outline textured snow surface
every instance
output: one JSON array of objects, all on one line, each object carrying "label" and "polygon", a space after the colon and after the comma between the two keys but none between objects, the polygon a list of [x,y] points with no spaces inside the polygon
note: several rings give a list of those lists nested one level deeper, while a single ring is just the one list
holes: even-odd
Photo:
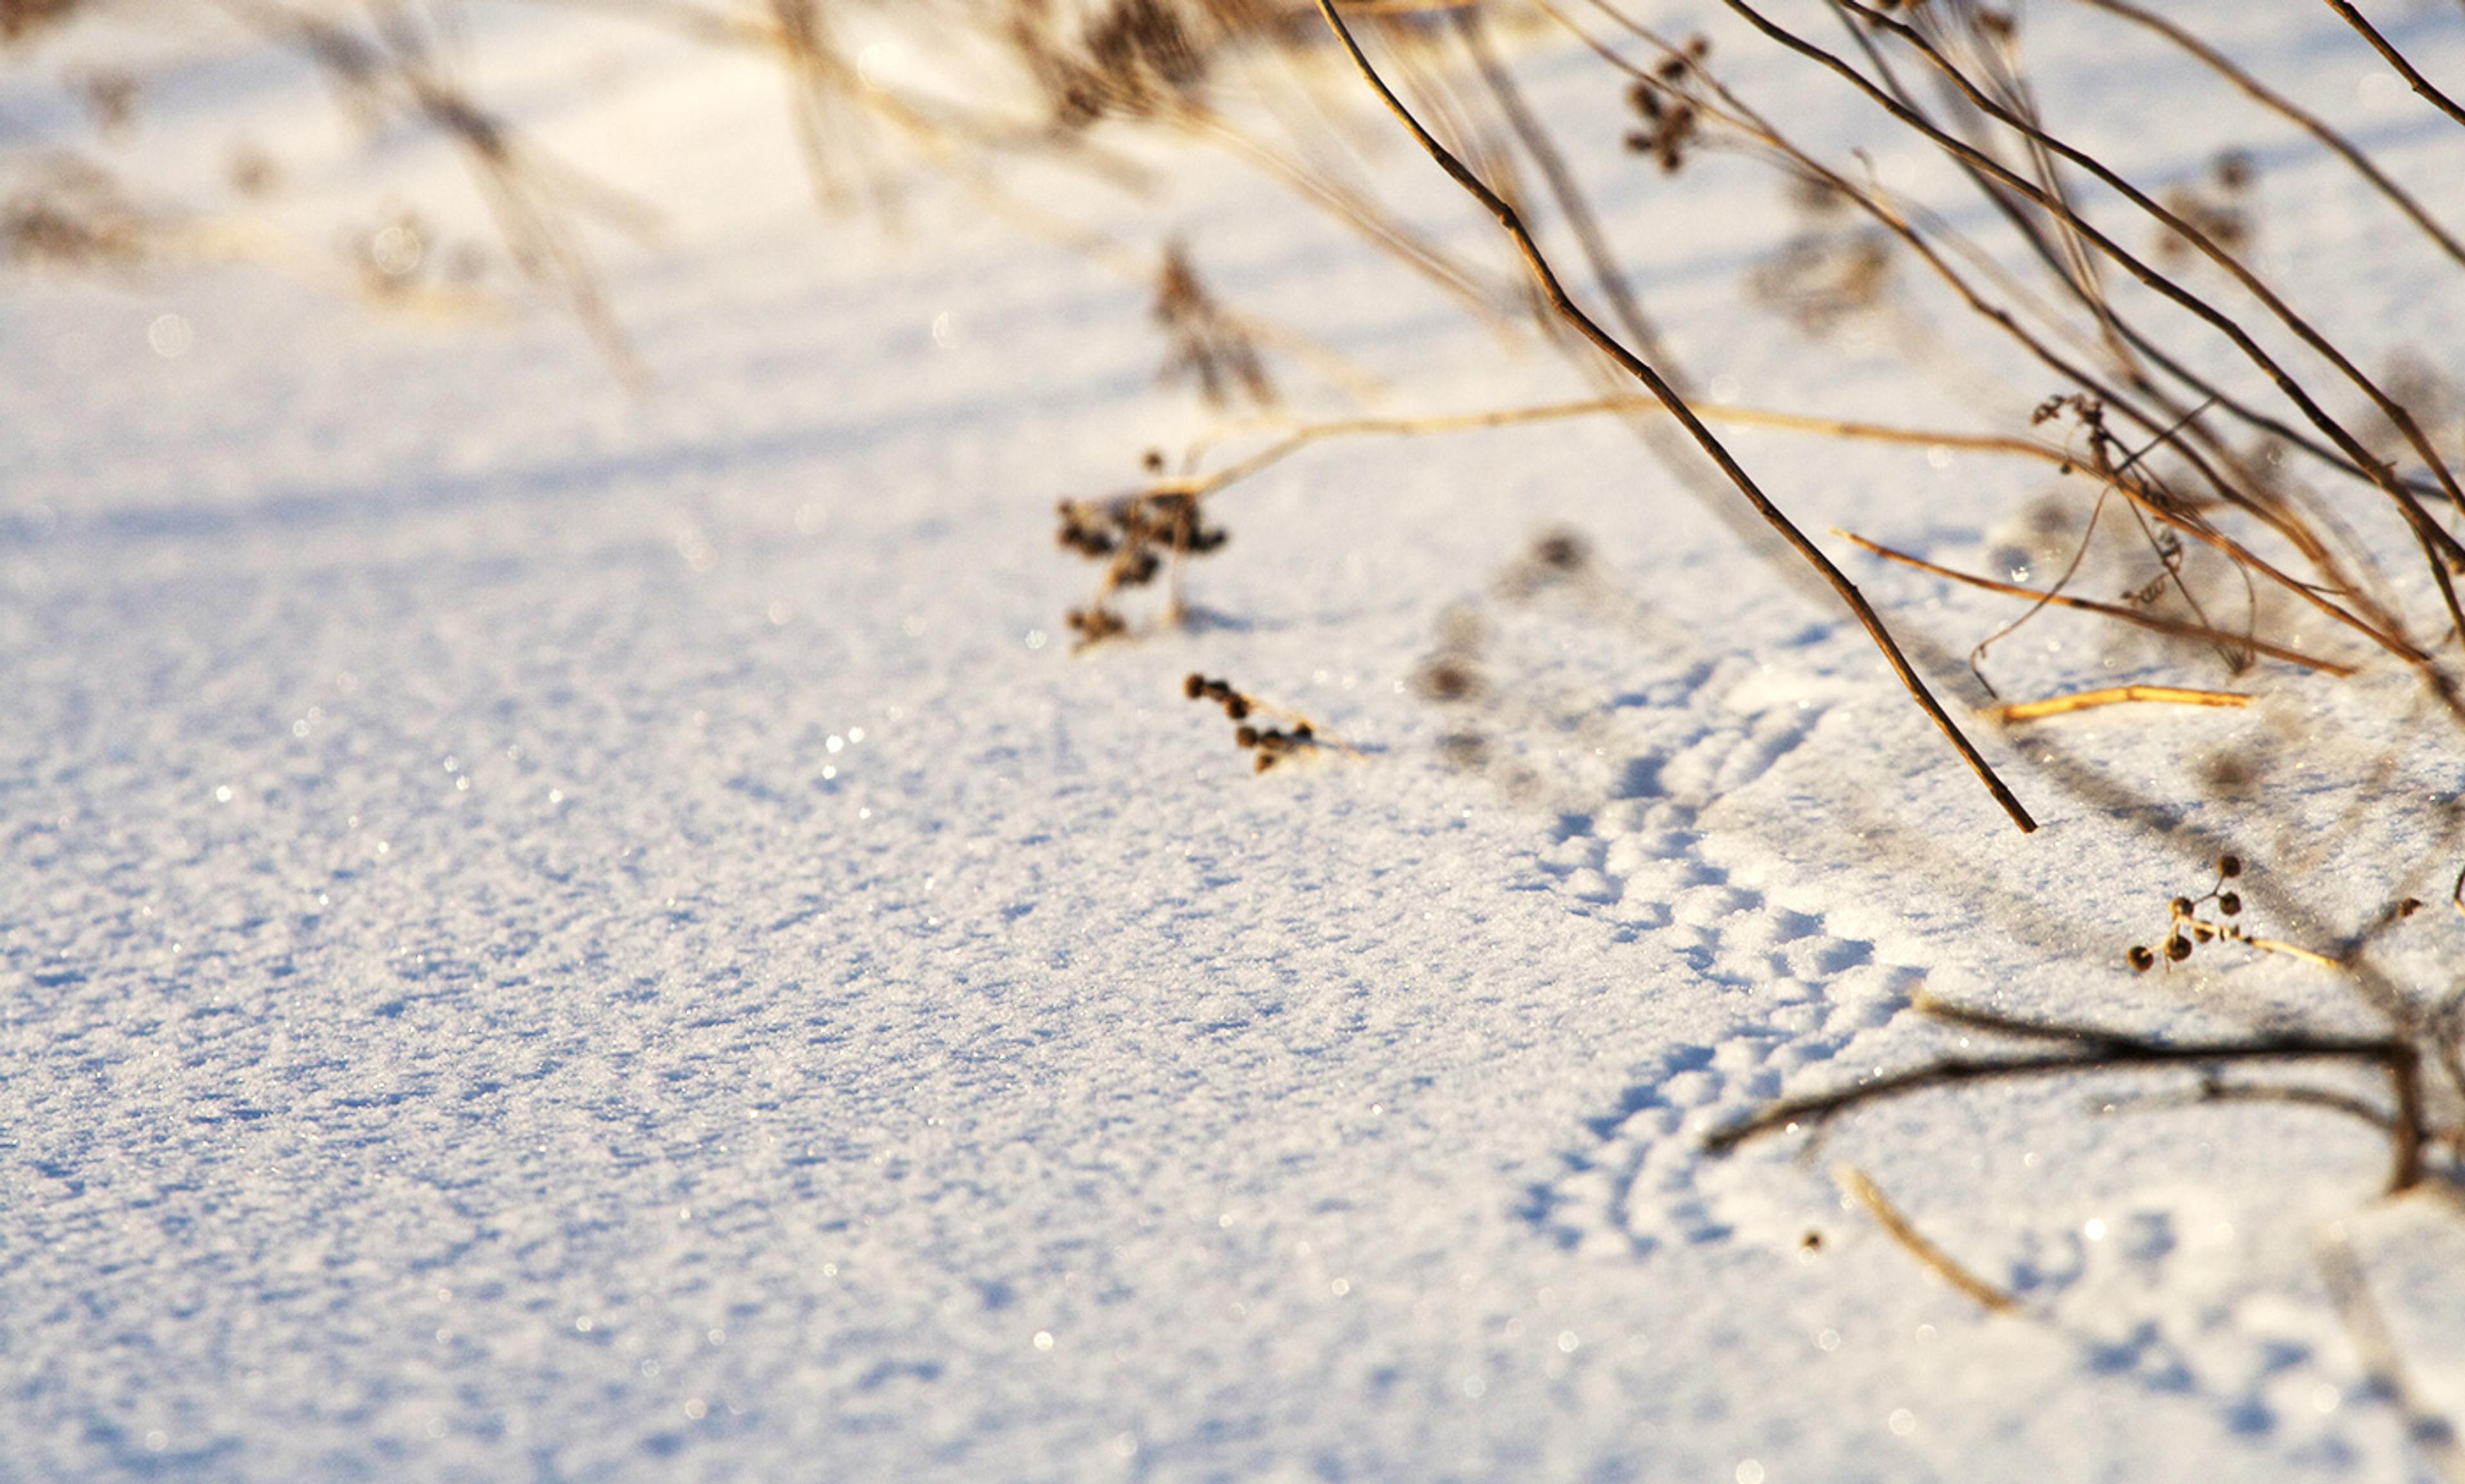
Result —
[{"label": "textured snow surface", "polygon": [[[2187,1034],[2248,1026],[2237,1007],[2346,1004],[2304,964],[2210,959],[2144,980],[2121,965],[2226,847],[2249,855],[2254,921],[2304,941],[2353,930],[2404,893],[2444,898],[2456,747],[2395,676],[2268,676],[2251,711],[2116,712],[1984,741],[2049,828],[2019,837],[1896,692],[1854,625],[1681,492],[1623,428],[1586,425],[1320,449],[1222,500],[1232,543],[1193,572],[1196,628],[1073,657],[1058,620],[1086,575],[1051,548],[1052,500],[1127,487],[1142,451],[1202,428],[1187,391],[1157,388],[1144,292],[919,181],[901,232],[815,218],[769,74],[557,15],[481,34],[499,91],[544,138],[668,208],[657,244],[595,238],[658,388],[631,398],[553,314],[474,327],[379,316],[257,268],[164,268],[124,283],[19,276],[0,298],[0,1479],[2390,1479],[2429,1474],[2323,1295],[2313,1246],[2343,1222],[2430,1401],[2465,1405],[2454,1212],[2376,1203],[2386,1141],[2296,1106],[2109,1111],[2177,1083],[2016,1084],[1883,1106],[1808,1152],[1785,1139],[1708,1161],[1699,1133],[1769,1098],[1911,1063],[1959,1040],[1909,1008],[1917,994]],[[1969,376],[1948,310],[1940,377],[1799,339],[1738,287],[1788,220],[1767,175],[1714,159],[1682,199],[1616,155],[1615,94],[1556,45],[1520,55],[1691,365],[1754,405],[2006,430],[2049,388]],[[1397,268],[1217,155],[1157,152],[1172,188],[1145,203],[1055,185],[1134,241],[1180,230],[1227,299],[1320,333],[1425,408],[1497,405],[1582,389],[1549,354],[1505,350]],[[2084,133],[2149,180],[2193,179],[2222,142],[2257,141],[2271,259],[2365,350],[2412,344],[2456,374],[2455,280],[2298,140],[2222,108],[2159,131],[2136,111],[2181,70],[2142,48],[2115,59],[2048,13],[2035,60]],[[483,230],[453,160],[428,143],[354,144],[312,78],[233,54],[173,69],[128,149],[213,164],[241,136],[289,153],[303,224],[391,191]],[[1985,566],[2036,488],[2028,470],[1740,432],[1740,453],[1800,517]],[[2319,6],[2184,8],[2276,80],[2303,85],[2455,219],[2465,149]],[[1180,698],[1188,669],[1227,676],[1359,747],[1253,778],[1219,715]],[[1854,568],[1956,695],[1961,654],[2011,610],[1911,572]],[[2007,641],[2000,673],[2023,696],[2077,682],[2083,652],[2128,678],[2180,678],[2183,663],[2058,614]],[[1840,1201],[1836,1161],[1863,1166],[1941,1243],[2026,1306],[1988,1318]],[[1449,626],[1478,629],[1488,691],[1468,723],[1409,684]],[[1520,600],[1496,586],[1532,533],[1565,521],[1594,543],[1587,576]],[[1784,59],[1740,45],[1732,76],[1824,122],[1859,115]],[[1468,247],[1483,233],[1399,149],[1388,189]],[[2422,7],[2399,30],[2424,62],[2465,77],[2454,8]],[[2414,969],[2452,972],[2465,926],[2439,913],[2410,930]],[[1451,768],[1438,739],[1472,723],[1497,765]],[[163,315],[194,336],[177,357],[148,348]]]}]

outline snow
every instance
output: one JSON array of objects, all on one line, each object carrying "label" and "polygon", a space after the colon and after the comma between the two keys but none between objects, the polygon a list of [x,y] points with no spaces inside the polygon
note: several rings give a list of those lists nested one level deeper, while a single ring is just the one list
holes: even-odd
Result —
[{"label": "snow", "polygon": [[[2314,1249],[2351,1242],[2427,1403],[2465,1407],[2454,1276],[2465,1231],[2432,1196],[2383,1201],[2387,1141],[2310,1108],[2132,1108],[2179,1083],[2111,1077],[1936,1093],[1712,1160],[1700,1136],[1769,1100],[1917,1062],[1961,1039],[1911,1008],[1918,995],[2166,1033],[2230,1032],[2271,1005],[2363,1025],[2321,970],[2221,950],[2144,980],[2121,964],[2227,848],[2250,857],[2252,919],[2287,940],[2330,941],[2409,893],[2440,905],[2454,866],[2454,737],[2386,666],[2347,680],[2271,671],[2248,712],[2130,708],[1979,737],[2048,828],[2012,832],[1831,601],[1746,544],[1610,423],[1327,444],[1221,498],[1232,544],[1191,573],[1203,624],[1074,656],[1059,621],[1086,576],[1050,546],[1052,500],[1130,487],[1140,454],[1207,427],[1187,391],[1156,388],[1144,288],[1006,226],[920,173],[900,231],[817,216],[764,67],[566,14],[483,26],[478,79],[546,142],[664,210],[656,240],[591,237],[656,388],[629,394],[568,321],[539,305],[500,322],[420,322],[253,265],[165,265],[124,280],[19,273],[0,301],[0,652],[6,652],[0,1141],[0,1479],[1735,1479],[2429,1477],[2430,1463],[2328,1300]],[[1744,404],[2003,431],[2047,391],[1939,309],[1941,387],[1888,344],[1815,347],[1743,299],[1742,277],[1790,224],[1766,173],[1717,158],[1677,189],[1616,157],[1615,90],[1561,42],[1514,58],[1569,143],[1685,359]],[[1215,154],[1141,144],[1170,169],[1157,200],[1050,184],[1130,242],[1182,232],[1228,301],[1304,326],[1392,382],[1403,409],[1509,406],[1586,389],[1545,351],[1506,348],[1391,263]],[[2320,157],[2224,108],[2152,130],[2133,101],[2187,75],[2151,51],[2114,65],[2068,10],[2041,8],[2044,89],[2143,179],[2190,179],[2223,141],[2260,138],[2270,260],[2362,346],[2415,344],[2454,376],[2459,300],[2437,264]],[[311,242],[400,200],[476,238],[487,222],[433,140],[354,141],[307,74],[211,45],[164,63],[124,159],[203,182],[240,137],[282,153],[293,180],[267,210]],[[1975,568],[2016,541],[2034,472],[1742,431],[1739,453],[1811,532],[1838,525]],[[2180,7],[2280,83],[2305,83],[2437,210],[2465,198],[2465,150],[2321,7]],[[2010,609],[1916,573],[1851,568],[1962,706],[1961,656]],[[1300,711],[1357,748],[1253,776],[1220,715],[1179,695],[1193,668]],[[1996,652],[2011,695],[2063,689],[2094,653],[2141,679],[2182,668],[2083,616],[2050,614]],[[1929,1274],[1834,1185],[1835,1162],[1866,1168],[1934,1241],[2023,1301],[1992,1317]],[[1735,81],[1842,134],[1861,116],[1785,59],[1722,40]],[[1486,698],[1459,715],[1412,687],[1455,613],[1476,625]],[[1519,600],[1497,583],[1535,533],[1565,523],[1593,543],[1586,574]],[[1470,251],[1486,233],[1399,146],[1380,188]],[[2399,968],[2435,986],[2465,929],[2441,908],[2395,941]],[[2424,66],[2465,73],[2465,29],[2427,9],[2399,33]],[[61,51],[13,70],[0,110],[44,120]],[[1493,765],[1451,768],[1438,739],[1471,724]]]}]

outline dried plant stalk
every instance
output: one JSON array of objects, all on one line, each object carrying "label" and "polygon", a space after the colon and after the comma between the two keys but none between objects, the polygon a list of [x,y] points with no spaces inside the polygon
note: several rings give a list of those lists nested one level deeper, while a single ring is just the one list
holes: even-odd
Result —
[{"label": "dried plant stalk", "polygon": [[1722,1154],[1762,1136],[1825,1122],[1854,1108],[1924,1091],[2021,1077],[2343,1060],[2381,1068],[2389,1077],[2397,1112],[2388,1124],[2392,1156],[2387,1186],[2391,1193],[2412,1188],[2424,1180],[2423,1148],[2427,1138],[2417,1046],[2402,1036],[2362,1037],[2295,1031],[2239,1040],[2165,1042],[2094,1027],[2029,1021],[1960,1007],[1929,1004],[1926,1011],[1965,1027],[2023,1039],[2064,1044],[2064,1050],[2006,1056],[1951,1056],[1829,1093],[1782,1099],[1707,1137],[1707,1150]]},{"label": "dried plant stalk", "polygon": [[2407,82],[2412,90],[2458,123],[2465,124],[2465,110],[2424,77],[2397,48],[2346,0],[2324,0],[2325,4],[2362,36]]},{"label": "dried plant stalk", "polygon": [[1976,1274],[1920,1231],[1863,1170],[1844,1163],[1833,1170],[1834,1183],[1872,1216],[1890,1237],[1937,1276],[1991,1313],[2008,1314],[2020,1308],[2016,1296]]},{"label": "dried plant stalk", "polygon": [[1858,619],[1914,699],[1945,736],[2014,825],[2026,833],[2036,830],[2034,819],[1938,702],[1854,583],[1769,499],[1666,379],[1575,304],[1514,209],[1439,143],[1387,85],[1330,0],[1316,0],[1321,12],[1364,78],[1434,162],[1496,218],[1515,244],[1536,282],[1556,313],[1642,385],[1660,402],[1765,521],[1817,571]]},{"label": "dried plant stalk", "polygon": [[[2067,224],[2084,241],[2152,291],[2201,320],[2228,341],[2352,462],[2390,498],[2416,538],[2458,636],[2465,637],[2465,613],[2448,568],[2451,559],[2465,559],[2465,547],[2432,520],[2414,493],[2235,320],[2129,252],[2052,192],[1924,118],[1834,54],[1777,23],[1743,0],[1722,2],[1768,38],[1841,77],[1894,118],[1966,166]],[[1919,31],[1856,0],[1829,0],[1838,12],[1899,37],[1928,61],[1977,109],[2031,143],[2086,170],[2228,273],[2300,341],[2333,365],[2404,434],[2450,500],[2465,508],[2465,494],[2411,416],[2330,342],[2229,252],[2096,159],[2004,107]],[[2436,671],[2426,672],[2454,706],[2453,687]]]},{"label": "dried plant stalk", "polygon": [[2246,694],[2143,684],[2132,684],[2052,697],[2031,701],[2007,703],[1987,709],[1983,714],[2005,723],[2025,722],[2123,703],[2161,703],[2199,707],[2246,708],[2254,698]]},{"label": "dried plant stalk", "polygon": [[2327,122],[2257,79],[2203,40],[2172,21],[2127,0],[2076,0],[2081,4],[2120,16],[2157,34],[2202,62],[2258,103],[2293,122],[2338,156],[2418,227],[2447,255],[2465,266],[2465,248],[2418,201],[2390,178],[2364,152]]},{"label": "dried plant stalk", "polygon": [[2276,659],[2343,677],[2355,673],[2353,668],[2245,634],[2233,633],[2208,626],[2166,618],[2129,607],[2076,597],[2054,590],[2040,589],[1966,573],[1904,553],[1853,533],[1842,531],[1835,533],[1883,558],[1970,586],[2013,596],[2028,598],[2043,606],[2057,606],[2099,614],[2161,633],[2243,647]]}]

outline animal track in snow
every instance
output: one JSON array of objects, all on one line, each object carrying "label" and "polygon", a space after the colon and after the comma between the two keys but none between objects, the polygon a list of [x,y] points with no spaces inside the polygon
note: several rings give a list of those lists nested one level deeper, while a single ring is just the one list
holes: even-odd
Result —
[{"label": "animal track in snow", "polygon": [[1793,909],[1739,881],[1705,850],[1704,810],[1752,786],[1809,739],[1827,712],[1812,684],[1791,685],[1765,662],[1735,656],[1688,664],[1640,689],[1595,701],[1547,694],[1541,679],[1486,694],[1480,765],[1509,796],[1556,808],[1556,828],[1518,887],[1559,894],[1572,912],[1614,924],[1617,938],[1674,956],[1694,992],[1737,996],[1728,1030],[1709,1043],[1671,1046],[1634,1067],[1616,1102],[1587,1119],[1556,1176],[1530,1190],[1523,1214],[1566,1246],[1634,1256],[1663,1244],[1724,1239],[1743,1221],[1702,1185],[1701,1132],[1775,1097],[1808,1066],[1842,1057],[1859,1036],[1886,1026],[1911,1003],[1921,971],[1878,963],[1873,942],[1831,931],[1822,914]]},{"label": "animal track in snow", "polygon": [[[1773,770],[1808,744],[1853,686],[1814,654],[1702,656],[1695,639],[1645,621],[1594,576],[1579,631],[1544,607],[1451,615],[1422,686],[1429,698],[1457,707],[1444,754],[1486,777],[1509,802],[1553,817],[1511,884],[1609,926],[1630,959],[1633,996],[1688,996],[1680,1023],[1720,1029],[1656,1047],[1630,1066],[1622,1089],[1577,1123],[1515,1209],[1543,1238],[1607,1262],[1632,1262],[1674,1248],[1719,1245],[1794,1251],[1833,1193],[1765,1160],[1708,1158],[1702,1138],[1785,1094],[1836,1086],[1909,1060],[1903,1017],[1926,978],[1800,900],[1777,900],[1728,869],[1741,832],[1786,851],[1791,800]],[[2061,1336],[2086,1373],[2162,1395],[2197,1397],[2233,1432],[2305,1450],[2337,1448],[2334,1405],[2353,1384],[2332,1317],[2251,1293],[2256,1256],[2237,1246],[2232,1207],[2201,1185],[2163,1176],[2106,1192],[2087,1224],[2056,1199],[2015,1222],[2010,1207],[1990,1221],[1952,1205],[1921,1214],[1945,1220],[1959,1255]],[[1633,676],[1640,665],[1659,674],[1615,695],[1588,686],[1586,676]],[[1587,666],[1582,645],[1624,642],[1620,653]]]},{"label": "animal track in snow", "polygon": [[[1727,1033],[1709,1043],[1674,1046],[1634,1067],[1615,1104],[1587,1121],[1580,1147],[1563,1154],[1566,1172],[1548,1188],[1543,1224],[1561,1242],[1610,1251],[1641,1253],[1663,1242],[1713,1240],[1730,1234],[1733,1224],[1700,1187],[1702,1132],[1777,1096],[1809,1065],[1841,1058],[1859,1035],[1884,1027],[1908,1006],[1922,976],[1917,969],[1877,963],[1873,943],[1830,932],[1822,917],[1776,904],[1707,858],[1696,824],[1701,806],[1666,798],[1621,801],[1544,853],[1543,871],[1564,870],[1563,882],[1582,906],[1618,921],[1622,934],[1649,940],[1683,963],[1700,988],[1743,997]],[[1734,743],[1714,774],[1723,790],[1745,784],[1738,759],[1777,757],[1772,728],[1760,717],[1726,739]],[[1699,738],[1685,756],[1698,757],[1721,737]],[[1779,734],[1788,746],[1804,734],[1800,728]],[[1572,864],[1577,855],[1597,857],[1597,864]]]}]

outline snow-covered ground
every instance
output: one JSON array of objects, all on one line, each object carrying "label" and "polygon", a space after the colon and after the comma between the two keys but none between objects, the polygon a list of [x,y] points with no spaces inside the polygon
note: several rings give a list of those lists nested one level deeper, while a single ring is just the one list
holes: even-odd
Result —
[{"label": "snow-covered ground", "polygon": [[[544,141],[664,210],[658,240],[591,239],[656,388],[631,395],[562,317],[446,324],[372,312],[264,266],[163,265],[125,280],[19,273],[0,295],[0,1479],[1424,1479],[2410,1478],[2432,1469],[2322,1288],[2323,1242],[2363,1263],[2424,1404],[2465,1407],[2465,1222],[2436,1195],[2382,1201],[2387,1141],[2348,1119],[2288,1104],[2130,1108],[2181,1084],[2110,1078],[1940,1092],[1712,1161],[1700,1135],[1779,1095],[1832,1087],[1957,1046],[1916,995],[2179,1035],[2244,1029],[2264,1007],[2361,1026],[2336,975],[2223,948],[2143,979],[2121,962],[2237,850],[2255,930],[2325,942],[2410,894],[2439,905],[2388,939],[2393,973],[2453,976],[2456,736],[2387,664],[2349,679],[2264,671],[2252,709],[2121,708],[1980,737],[2047,828],[2018,835],[1893,685],[1856,627],[1606,423],[1324,445],[1220,498],[1231,544],[1192,568],[1196,626],[1074,655],[1060,621],[1087,575],[1052,547],[1053,500],[1132,487],[1141,453],[1206,427],[1187,389],[1159,388],[1146,288],[999,222],[941,177],[916,173],[897,230],[816,214],[771,69],[559,12],[481,27],[476,80]],[[1564,42],[1516,53],[1688,366],[1743,404],[2002,432],[2054,387],[1965,360],[1982,342],[1945,308],[1810,343],[1743,290],[1792,220],[1767,171],[1714,157],[1675,186],[1620,153],[1616,86]],[[2225,143],[2254,150],[2267,258],[2351,344],[2465,374],[2455,274],[2289,129],[2219,103],[2152,124],[2147,100],[2198,80],[2158,52],[2098,41],[2076,8],[2040,5],[2030,55],[2066,121],[2144,180],[2193,181]],[[1138,245],[1181,233],[1226,300],[1309,330],[1390,383],[1393,410],[1505,406],[1585,390],[1556,356],[1485,333],[1413,277],[1221,154],[1133,141],[1169,183],[1144,201],[1054,177],[1055,200]],[[266,213],[306,241],[403,202],[483,236],[456,161],[433,140],[358,141],[305,70],[211,45],[160,63],[117,159],[202,184],[245,139],[285,166]],[[1738,431],[1740,454],[1811,531],[1842,526],[1970,568],[2000,565],[2050,478],[2027,466]],[[2435,210],[2465,222],[2465,136],[2402,90],[2323,6],[2171,8],[2347,125]],[[1996,651],[2011,694],[2112,678],[2231,683],[2082,615],[2047,614]],[[1961,656],[2013,606],[1856,557],[1826,536],[1964,708]],[[1194,668],[1302,712],[1356,748],[1253,776],[1220,715],[1180,696]],[[1829,139],[1862,126],[1854,99],[1723,31],[1725,75]],[[1925,1271],[1833,1182],[1849,1162],[2021,1310],[1993,1317]],[[1464,251],[1507,259],[1399,139],[1381,188]],[[75,49],[138,45],[107,25],[19,63],[0,112],[64,129],[50,83]],[[2465,79],[2465,24],[2428,5],[2390,23],[2426,68]],[[1562,524],[1592,543],[1576,578],[1518,594],[1518,553]],[[1481,698],[1442,707],[1411,683],[1431,653],[1476,644]],[[1346,404],[1278,362],[1304,410]]]}]

